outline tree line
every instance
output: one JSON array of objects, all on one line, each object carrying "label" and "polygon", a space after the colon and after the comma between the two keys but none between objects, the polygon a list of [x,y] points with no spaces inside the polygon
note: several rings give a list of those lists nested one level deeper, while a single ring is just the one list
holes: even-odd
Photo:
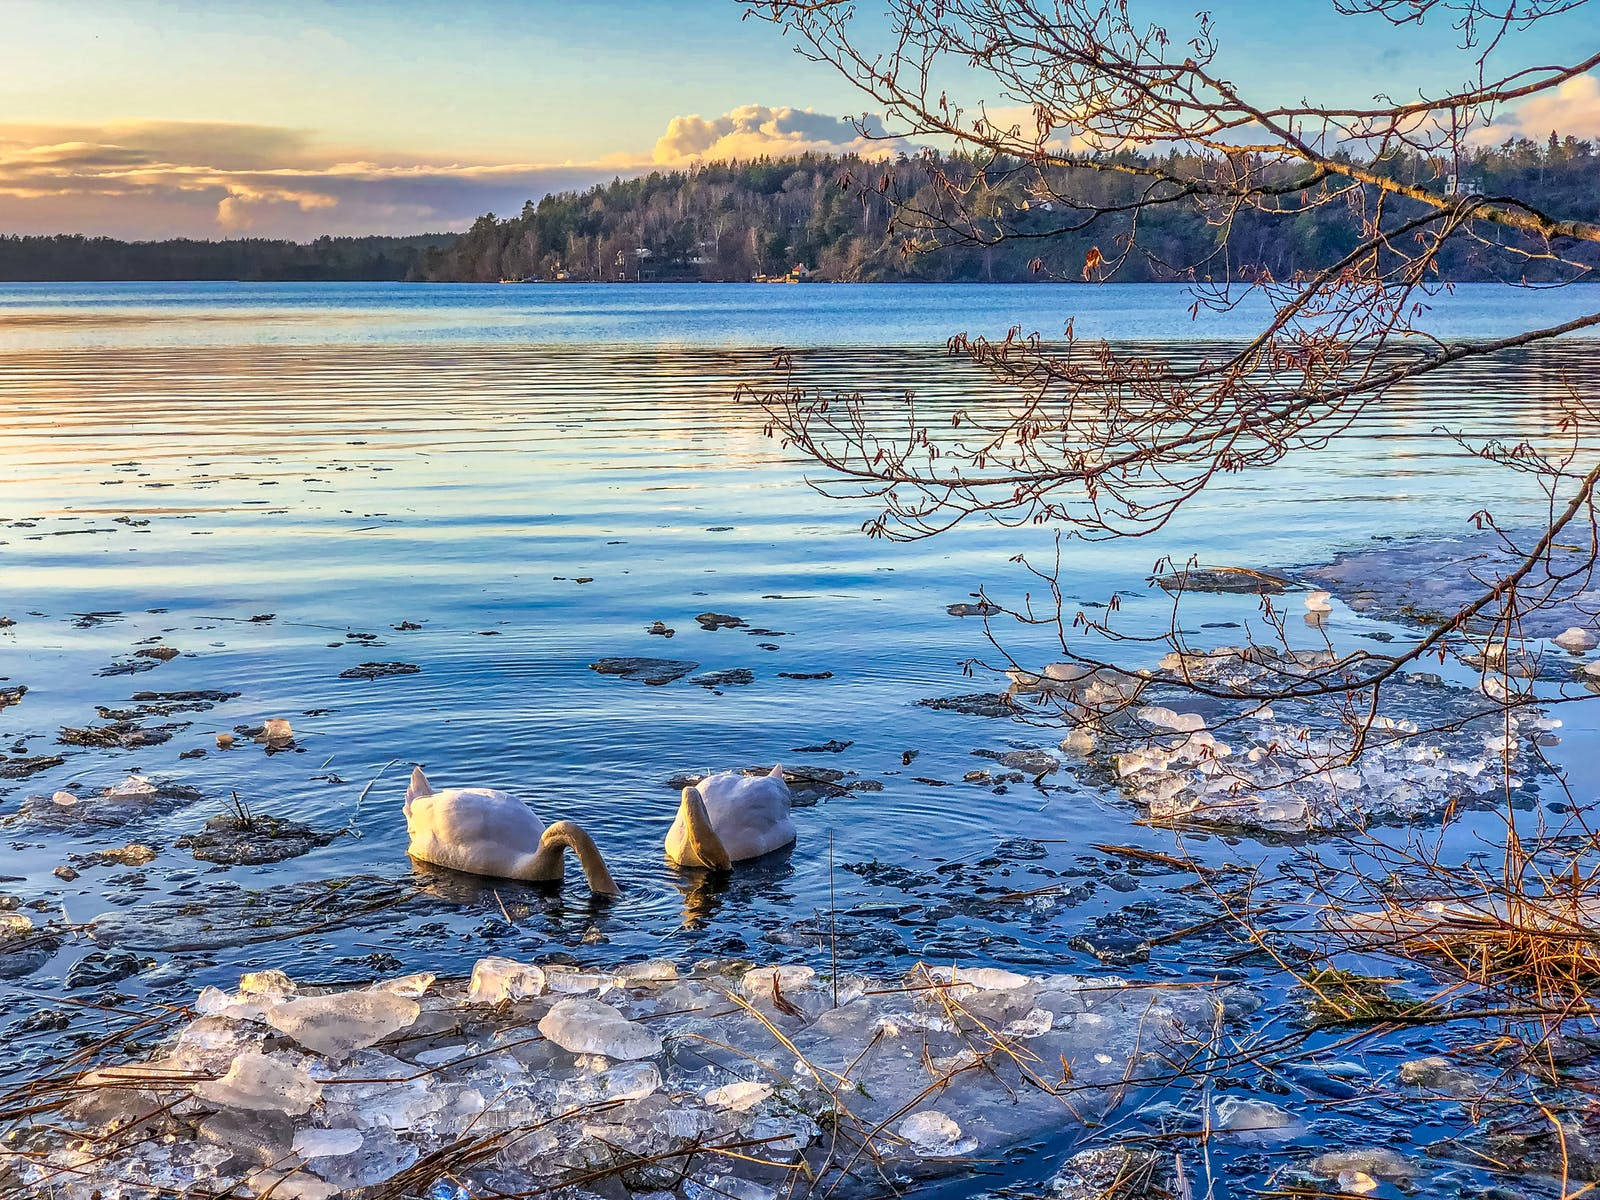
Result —
[{"label": "tree line", "polygon": [[[1235,172],[1283,173],[1286,192],[1280,212],[1242,209],[1220,225],[1213,208],[1174,193],[1169,204],[1149,204],[1145,176],[1065,167],[1077,177],[1041,190],[1036,175],[1002,159],[914,156],[882,161],[850,156],[806,156],[663,171],[531,201],[513,218],[482,217],[461,237],[423,253],[417,277],[431,280],[490,281],[504,278],[739,281],[804,267],[813,278],[834,281],[1005,281],[1084,277],[1086,262],[1106,265],[1090,274],[1128,281],[1291,275],[1335,262],[1366,240],[1361,209],[1329,191],[1327,204],[1316,202],[1324,181],[1297,190],[1294,164],[1263,168],[1221,156],[1172,154],[1161,162],[1173,173],[1202,182]],[[1452,161],[1411,153],[1372,163],[1374,170],[1426,188],[1486,195],[1514,195],[1543,210],[1600,218],[1600,151],[1593,142],[1552,134],[1546,143],[1520,137]],[[1456,281],[1506,278],[1503,244],[1490,247],[1463,240],[1440,259],[1441,274]],[[1543,248],[1524,238],[1517,279],[1544,280],[1571,275],[1541,257]],[[951,211],[949,179],[965,181],[957,214]],[[1385,220],[1404,223],[1407,204],[1391,204]],[[1121,156],[1132,165],[1149,164],[1152,159],[1132,152]],[[1404,254],[1408,248],[1398,240],[1384,252]]]},{"label": "tree line", "polygon": [[307,243],[259,238],[214,241],[191,239],[132,241],[68,234],[48,236],[0,236],[0,282],[149,281],[398,281],[416,277],[424,251],[456,240],[454,234],[442,233],[397,237],[321,237]]}]

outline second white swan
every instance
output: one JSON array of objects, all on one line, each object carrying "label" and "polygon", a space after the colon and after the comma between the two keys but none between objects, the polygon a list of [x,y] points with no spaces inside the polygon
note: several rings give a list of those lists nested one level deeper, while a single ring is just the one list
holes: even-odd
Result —
[{"label": "second white swan", "polygon": [[797,835],[791,816],[792,800],[781,766],[774,766],[767,775],[747,776],[736,773],[714,774],[682,791],[680,806],[665,843],[666,858],[680,866],[726,871],[736,862],[757,858],[794,843]]}]

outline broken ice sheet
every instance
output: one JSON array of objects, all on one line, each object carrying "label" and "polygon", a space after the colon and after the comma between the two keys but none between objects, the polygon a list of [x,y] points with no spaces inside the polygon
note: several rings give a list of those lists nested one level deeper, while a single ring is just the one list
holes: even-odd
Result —
[{"label": "broken ice sheet", "polygon": [[[22,1165],[26,1186],[69,1177],[60,1200],[87,1200],[111,1181],[199,1172],[219,1180],[272,1171],[280,1189],[296,1178],[346,1190],[380,1185],[471,1132],[494,1138],[482,1160],[458,1174],[468,1192],[550,1190],[595,1170],[613,1172],[633,1194],[676,1190],[679,1197],[770,1195],[800,1160],[823,1177],[840,1168],[827,1149],[839,1129],[898,1172],[922,1171],[1045,1136],[1075,1136],[1140,1084],[1207,1043],[1219,1021],[1223,991],[1213,987],[1132,987],[1112,976],[1027,975],[997,968],[918,967],[902,979],[851,978],[833,1007],[832,980],[799,963],[756,968],[723,960],[686,972],[660,960],[595,971],[502,958],[481,960],[470,985],[408,977],[345,991],[308,994],[278,970],[254,973],[232,992],[208,988],[198,1016],[130,1087],[93,1090],[115,1106],[66,1109],[49,1129],[37,1129],[38,1152]],[[171,1091],[193,1091],[192,1106],[168,1107],[169,1133],[154,1141],[112,1120],[116,1112],[152,1115]],[[606,1000],[545,987],[554,975],[574,987],[604,980]],[[90,1126],[106,1139],[87,1168],[74,1141]]]},{"label": "broken ice sheet", "polygon": [[[1049,695],[1073,719],[1091,724],[1094,733],[1074,741],[1072,769],[1087,780],[1114,786],[1156,820],[1278,832],[1327,831],[1432,818],[1456,805],[1492,802],[1509,782],[1514,789],[1541,769],[1535,744],[1552,726],[1538,709],[1489,706],[1479,691],[1423,676],[1404,676],[1387,682],[1380,695],[1380,709],[1362,733],[1361,752],[1352,759],[1354,736],[1336,706],[1287,699],[1265,706],[1243,694],[1268,692],[1318,678],[1338,660],[1330,651],[1286,651],[1254,644],[1169,654],[1139,682],[1142,704],[1131,709],[1120,684],[1099,695],[1099,674],[1057,686]],[[1207,714],[1170,707],[1200,703],[1179,688],[1182,681],[1202,684],[1211,691]]]}]

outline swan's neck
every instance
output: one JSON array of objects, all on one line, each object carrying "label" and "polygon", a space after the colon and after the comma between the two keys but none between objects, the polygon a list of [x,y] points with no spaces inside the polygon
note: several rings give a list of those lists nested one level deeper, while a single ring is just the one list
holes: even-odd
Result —
[{"label": "swan's neck", "polygon": [[703,797],[695,787],[683,788],[680,810],[687,837],[681,860],[685,865],[703,867],[711,870],[724,871],[731,869],[731,860],[722,841],[713,828]]},{"label": "swan's neck", "polygon": [[577,825],[567,821],[558,821],[550,826],[543,834],[536,862],[554,878],[560,878],[560,861],[565,850],[572,850],[579,862],[591,891],[599,895],[618,895],[620,890],[611,875],[598,848],[588,834]]}]

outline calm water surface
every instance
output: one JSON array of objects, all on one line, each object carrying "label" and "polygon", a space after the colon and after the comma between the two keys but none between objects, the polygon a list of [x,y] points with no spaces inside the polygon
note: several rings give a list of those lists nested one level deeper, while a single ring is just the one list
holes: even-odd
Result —
[{"label": "calm water surface", "polygon": [[[13,824],[1,890],[75,923],[119,909],[147,926],[124,943],[157,963],[116,987],[179,999],[263,964],[330,981],[403,970],[463,971],[482,953],[570,954],[583,961],[716,955],[823,960],[830,888],[848,919],[838,952],[855,967],[894,971],[922,956],[1057,970],[1106,970],[1072,938],[1161,893],[1159,884],[1107,862],[1089,843],[1173,844],[1119,798],[1063,777],[1001,791],[962,782],[978,750],[1054,745],[1061,734],[916,706],[920,699],[996,688],[961,665],[987,651],[981,624],[945,612],[982,586],[1019,601],[1028,586],[1010,556],[1049,551],[1048,534],[972,525],[922,544],[879,544],[860,535],[870,505],[822,497],[735,387],[765,377],[773,345],[800,347],[806,372],[837,384],[969,403],[996,390],[981,374],[942,355],[942,339],[960,329],[1001,335],[1009,324],[1134,340],[1225,339],[1248,331],[1245,315],[1196,326],[1177,288],[770,287],[42,286],[0,287],[0,544],[1,686],[27,685],[24,701],[0,712],[0,749],[14,758],[61,754],[63,763],[0,786],[0,816],[34,794],[107,787],[136,770],[197,788],[202,795],[124,827],[50,830]],[[1578,341],[1435,379],[1394,397],[1330,451],[1226,482],[1152,540],[1069,551],[1069,594],[1093,602],[1123,590],[1131,629],[1164,627],[1168,610],[1143,582],[1162,553],[1267,567],[1314,562],[1383,534],[1458,534],[1485,504],[1510,521],[1538,518],[1538,496],[1464,455],[1439,426],[1513,438],[1542,432],[1565,377],[1595,369],[1600,346]],[[410,762],[425,762],[434,783],[501,786],[592,831],[626,891],[613,905],[591,904],[574,871],[560,894],[439,876],[409,863],[400,801]],[[797,812],[798,846],[720,895],[695,895],[659,854],[676,802],[671,775],[775,761],[843,770],[849,791]],[[210,867],[176,846],[235,794],[254,811],[348,832],[325,847],[274,866]],[[166,743],[123,750],[56,746],[61,729],[101,724],[140,691],[236,690],[215,708],[144,721],[182,725]],[[1577,315],[1590,295],[1468,287],[1440,301],[1434,328],[1464,337]],[[0,1024],[94,991],[66,986],[66,974],[95,944],[78,937],[30,976],[0,986]],[[621,654],[693,660],[701,673],[747,668],[748,685],[651,687],[591,671],[596,659]],[[215,750],[214,735],[278,716],[293,720],[297,751]],[[70,882],[51,872],[77,856],[134,841],[160,851],[148,866],[84,865]],[[1207,978],[1218,964],[1177,944],[1124,973]],[[1067,879],[1086,882],[1073,904],[1024,911],[993,898]],[[1562,760],[1592,792],[1596,757],[1579,753],[1594,719],[1572,711]],[[198,938],[177,923],[223,898],[236,907],[221,933]],[[157,640],[181,655],[140,674],[103,674]],[[1204,597],[1190,615],[1194,625],[1253,616],[1237,599]],[[356,921],[314,889],[348,879],[371,913]],[[14,1040],[18,1069],[60,1050],[59,1031]],[[363,682],[340,672],[370,661],[414,663],[417,673]],[[1268,862],[1285,849],[1248,841],[1214,850]],[[740,616],[748,627],[703,631],[693,618],[706,610]]]}]

